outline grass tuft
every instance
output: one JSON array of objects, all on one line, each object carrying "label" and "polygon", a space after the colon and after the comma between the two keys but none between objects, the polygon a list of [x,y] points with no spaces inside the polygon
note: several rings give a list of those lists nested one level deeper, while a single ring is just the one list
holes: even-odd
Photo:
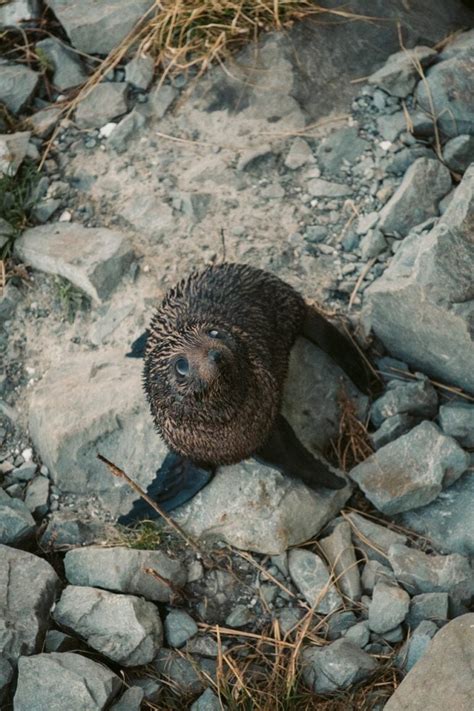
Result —
[{"label": "grass tuft", "polygon": [[54,280],[58,300],[65,314],[65,318],[69,323],[73,323],[77,315],[81,311],[85,311],[90,305],[90,299],[83,291],[74,286],[71,282],[64,278],[57,276]]},{"label": "grass tuft", "polygon": [[[31,222],[32,211],[38,200],[37,188],[41,176],[34,164],[25,160],[18,170],[15,176],[4,175],[0,177],[0,237],[6,237],[7,241],[0,249],[0,257],[3,261],[11,255],[14,241]],[[2,221],[7,222],[7,227],[2,235]]]}]

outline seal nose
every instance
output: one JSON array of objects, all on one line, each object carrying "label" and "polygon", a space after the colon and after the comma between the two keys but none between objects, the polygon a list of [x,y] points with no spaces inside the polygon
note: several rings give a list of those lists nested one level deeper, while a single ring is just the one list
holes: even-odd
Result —
[{"label": "seal nose", "polygon": [[222,355],[219,350],[214,349],[210,349],[208,352],[208,359],[213,363],[217,365],[222,361]]}]

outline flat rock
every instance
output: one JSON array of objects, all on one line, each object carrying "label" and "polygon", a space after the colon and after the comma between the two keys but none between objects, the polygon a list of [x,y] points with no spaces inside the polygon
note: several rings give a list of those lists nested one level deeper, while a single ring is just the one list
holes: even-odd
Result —
[{"label": "flat rock", "polygon": [[474,160],[474,135],[460,135],[450,140],[444,145],[443,152],[443,156],[444,160],[450,169],[454,171],[463,173]]},{"label": "flat rock", "polygon": [[152,568],[164,578],[170,581],[172,587],[181,588],[186,582],[186,570],[178,559],[172,559],[160,550],[139,550],[122,547],[105,548],[100,546],[90,546],[69,551],[64,558],[65,571],[68,582],[74,585],[98,587],[117,592],[139,595],[156,602],[170,602],[170,587],[144,572],[146,568]]},{"label": "flat rock", "polygon": [[8,110],[15,114],[19,112],[31,97],[37,86],[39,79],[39,75],[28,67],[20,64],[0,64],[0,103],[4,103]]},{"label": "flat rock", "polygon": [[[407,235],[411,228],[423,222],[428,218],[438,214],[438,202],[451,190],[451,179],[449,171],[440,161],[426,158],[418,158],[408,169],[399,187],[380,212],[378,227],[385,234],[397,233],[403,236]],[[430,185],[430,190],[426,190],[426,185]]]},{"label": "flat rock", "polygon": [[46,38],[35,45],[35,50],[40,53],[42,57],[46,58],[49,66],[53,72],[52,82],[57,89],[64,91],[83,83],[87,79],[87,75],[77,53],[73,52],[70,48],[55,38],[51,37]]},{"label": "flat rock", "polygon": [[405,98],[412,92],[420,78],[417,66],[425,67],[434,60],[437,55],[436,51],[430,48],[423,46],[417,46],[415,48],[398,52],[389,56],[384,65],[367,79],[368,83],[380,87],[393,96],[401,98]]},{"label": "flat rock", "polygon": [[154,0],[108,0],[98,3],[94,0],[81,0],[80,6],[73,0],[46,0],[46,4],[50,7],[64,28],[73,46],[82,52],[89,54],[107,54],[116,48],[153,5]]},{"label": "flat rock", "polygon": [[463,447],[470,448],[474,448],[474,405],[468,402],[455,402],[440,406],[439,414],[439,424],[444,433],[455,438]]},{"label": "flat rock", "polygon": [[427,419],[431,419],[436,415],[438,408],[438,394],[427,378],[423,380],[405,383],[399,380],[393,380],[388,383],[386,392],[373,403],[370,412],[370,418],[375,427],[379,427],[385,419],[403,413],[418,416]]},{"label": "flat rock", "polygon": [[152,603],[132,595],[119,595],[90,587],[67,586],[53,612],[54,621],[84,638],[89,646],[124,666],[137,666],[151,662],[162,645],[163,637],[162,625],[156,606]]},{"label": "flat rock", "polygon": [[294,548],[289,551],[288,558],[289,572],[294,583],[309,604],[318,612],[327,614],[342,606],[342,599],[331,579],[330,572],[320,557],[309,550]]},{"label": "flat rock", "polygon": [[23,262],[36,269],[66,278],[96,301],[107,299],[116,288],[120,280],[129,267],[133,259],[133,251],[127,239],[118,231],[105,228],[86,228],[78,224],[56,223],[32,228],[25,231],[15,242],[15,253]]},{"label": "flat rock", "polygon": [[53,568],[45,561],[30,553],[0,545],[0,658],[3,656],[13,663],[23,654],[34,654],[41,650],[49,620],[50,611],[54,603],[60,582]]},{"label": "flat rock", "polygon": [[[19,132],[11,134],[0,134],[0,175],[15,176],[27,153],[31,132]],[[0,67],[1,72],[1,64]]]},{"label": "flat rock", "polygon": [[14,544],[19,543],[33,534],[35,530],[35,522],[28,508],[22,500],[13,498],[0,488],[0,544]]},{"label": "flat rock", "polygon": [[417,627],[421,622],[426,621],[434,622],[439,625],[444,624],[448,619],[448,609],[449,597],[447,593],[439,593],[424,593],[414,596],[410,603],[410,608],[406,620],[407,624],[413,629]]},{"label": "flat rock", "polygon": [[97,519],[88,518],[84,513],[80,515],[71,511],[64,510],[53,512],[50,517],[46,528],[41,537],[41,546],[49,550],[59,550],[68,549],[75,546],[89,545],[98,542],[105,541],[110,538],[111,533],[109,525]]},{"label": "flat rock", "polygon": [[106,124],[127,112],[128,107],[127,102],[127,94],[128,88],[126,83],[103,82],[97,85],[91,90],[79,104],[76,111],[75,120],[79,128],[97,128]]},{"label": "flat rock", "polygon": [[60,708],[78,711],[103,711],[116,696],[122,687],[122,680],[108,668],[86,657],[72,653],[50,653],[20,658],[18,668],[18,682],[14,700],[14,711],[55,711]]},{"label": "flat rock", "polygon": [[434,500],[444,487],[451,485],[466,471],[469,465],[469,457],[453,438],[447,437],[432,422],[424,421],[408,433],[381,448],[349,473],[350,478],[357,483],[374,506],[384,513],[391,515],[424,506]]},{"label": "flat rock", "polygon": [[385,711],[438,711],[443,711],[447,708],[454,708],[464,711],[471,709],[474,703],[474,678],[472,671],[474,664],[474,612],[459,617],[452,621],[436,634],[424,655],[402,682],[384,707]]},{"label": "flat rock", "polygon": [[321,648],[315,647],[307,647],[303,650],[301,667],[305,683],[316,693],[324,694],[348,688],[368,678],[377,668],[377,662],[354,643],[346,639],[340,639],[327,646]]},{"label": "flat rock", "polygon": [[35,19],[39,16],[39,0],[14,0],[6,5],[0,5],[0,28],[16,26],[25,21],[29,21]]},{"label": "flat rock", "polygon": [[328,181],[321,178],[313,178],[308,181],[306,188],[309,194],[315,197],[324,197],[331,198],[344,197],[351,194],[352,190],[349,186],[342,184]]},{"label": "flat rock", "polygon": [[398,586],[379,581],[375,585],[371,602],[369,606],[369,613],[368,620],[369,628],[374,632],[382,634],[392,630],[405,620],[409,610],[410,601],[410,597],[407,592]]},{"label": "flat rock", "polygon": [[396,532],[385,526],[380,525],[354,512],[350,512],[346,517],[352,527],[352,536],[354,541],[354,545],[364,553],[369,559],[378,561],[383,564],[387,564],[387,557],[390,546],[396,543],[405,544],[407,540],[406,536],[400,533]]},{"label": "flat rock", "polygon": [[319,544],[325,556],[336,579],[337,585],[343,594],[350,600],[355,601],[359,600],[361,595],[360,578],[354,549],[352,544],[351,533],[351,526],[348,522],[344,521],[335,527],[334,531],[327,537],[319,540]]},{"label": "flat rock", "polygon": [[360,137],[356,127],[345,127],[332,133],[327,137],[321,141],[317,151],[318,164],[323,170],[325,174],[336,174],[340,172],[345,163],[355,163],[364,151],[369,147],[367,141]]},{"label": "flat rock", "polygon": [[171,610],[165,618],[164,626],[167,643],[172,647],[179,648],[185,645],[190,638],[197,634],[198,630],[197,624],[189,614],[183,610]]}]

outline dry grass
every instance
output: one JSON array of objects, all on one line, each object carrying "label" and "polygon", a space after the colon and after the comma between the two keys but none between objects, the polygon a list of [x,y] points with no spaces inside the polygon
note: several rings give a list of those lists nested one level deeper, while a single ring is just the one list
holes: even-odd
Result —
[{"label": "dry grass", "polygon": [[338,461],[338,465],[341,470],[346,472],[369,457],[373,453],[373,449],[367,427],[364,423],[361,422],[358,416],[355,404],[350,398],[346,390],[342,388],[339,394],[339,400],[341,415],[339,426],[339,433],[333,445]]}]

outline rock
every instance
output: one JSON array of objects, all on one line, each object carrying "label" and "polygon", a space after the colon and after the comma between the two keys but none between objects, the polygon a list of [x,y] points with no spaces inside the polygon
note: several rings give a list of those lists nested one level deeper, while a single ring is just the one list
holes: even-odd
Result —
[{"label": "rock", "polygon": [[48,511],[49,489],[49,481],[47,477],[42,476],[38,476],[30,483],[26,491],[25,504],[32,514],[41,517],[45,515]]},{"label": "rock", "polygon": [[205,684],[203,678],[199,673],[201,670],[212,678],[215,676],[216,665],[214,660],[202,659],[195,657],[191,660],[184,657],[177,651],[162,648],[152,663],[152,667],[163,677],[170,682],[171,687],[176,693],[184,695],[196,694],[203,691]]},{"label": "rock", "polygon": [[80,6],[69,0],[46,0],[46,4],[50,7],[67,33],[73,47],[87,54],[108,54],[119,45],[154,4],[153,0],[107,0],[98,6],[96,0],[81,0]]},{"label": "rock", "polygon": [[172,229],[175,224],[175,220],[171,207],[165,202],[153,193],[132,195],[128,200],[124,200],[120,209],[120,214],[136,231],[146,233],[151,242],[158,241]]},{"label": "rock", "polygon": [[41,649],[48,624],[50,611],[54,603],[56,594],[59,588],[59,580],[51,565],[33,554],[0,545],[0,658],[3,656],[13,663],[23,654],[34,654]]},{"label": "rock", "polygon": [[208,687],[203,693],[191,706],[190,709],[192,711],[221,711],[222,707],[221,703],[216,695]]},{"label": "rock", "polygon": [[409,672],[425,653],[431,640],[438,631],[438,628],[435,623],[425,620],[420,623],[413,633],[410,639],[402,646],[397,655],[400,665],[404,671]]},{"label": "rock", "polygon": [[460,135],[450,140],[444,145],[443,152],[443,158],[448,167],[453,171],[463,173],[474,160],[474,135]]},{"label": "rock", "polygon": [[92,326],[89,332],[89,339],[94,345],[98,346],[108,341],[120,324],[134,312],[134,304],[129,303],[117,308],[115,305],[111,305],[106,311]]},{"label": "rock", "polygon": [[51,104],[29,116],[26,121],[27,126],[30,128],[35,135],[44,138],[49,137],[60,118],[62,114],[62,110],[61,108]]},{"label": "rock", "polygon": [[[159,550],[140,550],[122,547],[105,548],[100,546],[90,546],[69,551],[64,558],[65,571],[68,582],[74,585],[98,587],[117,592],[139,595],[156,602],[169,602],[172,588],[181,588],[186,582],[186,571],[179,559],[174,560]],[[145,572],[146,567],[154,569],[165,579],[170,581],[170,585],[160,582]]]},{"label": "rock", "polygon": [[49,630],[46,634],[44,645],[44,652],[73,652],[77,651],[82,647],[81,642],[73,637],[57,630]]},{"label": "rock", "polygon": [[398,111],[392,114],[379,116],[376,121],[377,130],[381,137],[390,142],[396,141],[399,136],[408,129],[407,117],[403,111]]},{"label": "rock", "polygon": [[[214,658],[219,656],[219,645],[215,639],[215,638],[210,635],[201,635],[189,639],[185,647],[186,653],[192,654],[196,654],[201,656]],[[227,648],[226,645],[221,645],[221,649]]]},{"label": "rock", "polygon": [[342,605],[342,600],[331,578],[330,574],[320,557],[308,550],[294,548],[289,551],[288,559],[290,575],[294,583],[309,604],[318,612],[325,614],[332,612]]},{"label": "rock", "polygon": [[179,94],[174,87],[170,85],[162,85],[158,84],[157,88],[152,91],[149,96],[149,104],[153,114],[156,119],[162,119],[169,108],[177,96]]},{"label": "rock", "polygon": [[375,449],[377,450],[389,443],[397,439],[402,435],[405,434],[417,424],[419,423],[419,418],[403,413],[404,414],[394,415],[387,418],[375,432],[370,435]]},{"label": "rock", "polygon": [[144,690],[137,686],[132,686],[123,693],[118,702],[114,703],[110,708],[110,711],[139,711],[142,707],[142,703],[144,696]]},{"label": "rock", "polygon": [[125,65],[125,80],[130,84],[138,89],[147,90],[153,79],[154,69],[154,59],[149,55],[145,55],[137,55]]},{"label": "rock", "polygon": [[428,621],[433,622],[439,625],[444,624],[448,618],[448,605],[449,597],[447,593],[441,593],[424,593],[414,596],[410,603],[410,608],[406,620],[407,624],[413,629],[417,628],[420,623],[424,621]]},{"label": "rock", "polygon": [[30,99],[37,86],[39,80],[39,76],[36,72],[21,64],[0,64],[0,103],[4,103],[8,110],[14,114],[18,113]]},{"label": "rock", "polygon": [[17,544],[33,535],[35,528],[35,522],[30,512],[25,504],[21,500],[12,498],[0,488],[0,544]]},{"label": "rock", "polygon": [[365,652],[352,642],[346,639],[340,639],[327,646],[321,648],[313,647],[307,647],[303,650],[301,663],[304,682],[317,694],[325,694],[348,688],[368,678],[377,668],[377,663]]},{"label": "rock", "polygon": [[251,623],[255,621],[255,615],[244,605],[236,605],[227,617],[225,621],[227,627],[235,628],[239,628]]},{"label": "rock", "polygon": [[[0,176],[15,176],[27,153],[30,136],[30,132],[16,132],[18,133],[0,135]],[[1,73],[1,64],[0,71]]]},{"label": "rock", "polygon": [[79,104],[76,113],[75,119],[76,123],[79,128],[98,128],[118,117],[126,113],[128,109],[127,102],[127,92],[128,88],[125,83],[104,82],[97,85],[91,90]]},{"label": "rock", "polygon": [[382,526],[356,513],[351,512],[347,515],[347,519],[350,523],[352,527],[352,535],[356,548],[360,549],[368,558],[378,561],[384,565],[387,561],[387,557],[390,546],[396,543],[405,544],[407,540],[406,536],[396,532],[385,526]]},{"label": "rock", "polygon": [[89,646],[124,666],[137,666],[151,662],[162,645],[163,637],[162,625],[157,609],[153,603],[131,595],[119,595],[90,587],[67,586],[63,592],[53,614],[54,621],[84,638]]},{"label": "rock", "polygon": [[180,203],[180,210],[195,223],[200,222],[206,215],[208,211],[212,196],[208,193],[187,193],[181,192],[178,199]]},{"label": "rock", "polygon": [[332,641],[340,638],[348,629],[356,624],[357,619],[352,611],[346,610],[347,611],[341,610],[332,614],[326,618],[326,639]]},{"label": "rock", "polygon": [[474,43],[474,30],[468,30],[455,34],[449,41],[443,49],[440,56],[442,60],[448,59],[465,55],[472,56],[472,51]]},{"label": "rock", "polygon": [[368,623],[366,620],[364,620],[352,626],[343,633],[343,637],[351,642],[355,644],[360,648],[364,648],[369,642],[370,637],[370,633]]},{"label": "rock", "polygon": [[472,55],[454,56],[431,67],[426,74],[426,81],[420,82],[416,91],[416,100],[424,111],[433,113],[437,118],[437,125],[444,134],[450,137],[454,137],[463,134],[474,134],[474,118],[472,114],[472,104],[474,97],[474,89],[472,85],[472,78],[474,71],[474,59]]},{"label": "rock", "polygon": [[331,182],[320,178],[313,178],[307,182],[307,192],[314,197],[324,197],[331,198],[344,197],[352,193],[352,189],[348,186],[343,184]]},{"label": "rock", "polygon": [[377,256],[386,249],[388,248],[387,242],[382,232],[377,229],[372,229],[361,239],[360,246],[362,259],[367,260]]},{"label": "rock", "polygon": [[354,550],[351,539],[351,527],[348,522],[344,521],[337,525],[331,535],[320,540],[319,544],[330,566],[331,571],[335,577],[337,585],[343,594],[352,601],[358,601],[361,595],[360,578]]},{"label": "rock", "polygon": [[20,658],[18,668],[18,682],[14,700],[14,711],[50,711],[60,707],[78,711],[103,711],[122,688],[122,680],[106,667],[78,654],[70,653],[50,653]]},{"label": "rock", "polygon": [[311,148],[307,142],[307,141],[300,137],[297,137],[292,140],[290,148],[285,160],[285,165],[288,169],[293,170],[300,168],[308,162],[314,162],[314,157]]},{"label": "rock", "polygon": [[133,259],[133,252],[127,239],[117,231],[104,228],[86,228],[79,224],[56,223],[27,229],[15,242],[15,253],[23,262],[36,269],[64,277],[70,281],[96,301],[108,298],[117,287],[121,278],[129,267]]},{"label": "rock", "polygon": [[53,70],[52,83],[57,89],[64,91],[83,83],[87,80],[87,75],[77,54],[57,39],[52,37],[48,37],[36,43],[35,48],[36,53],[41,59],[45,58],[49,69]]},{"label": "rock", "polygon": [[126,149],[129,141],[136,136],[139,131],[146,125],[146,120],[145,116],[135,109],[131,113],[127,114],[115,127],[107,141],[107,145],[118,153],[123,153]]},{"label": "rock", "polygon": [[325,173],[339,173],[345,162],[348,163],[355,163],[369,146],[366,140],[362,139],[358,134],[358,129],[355,127],[345,127],[332,133],[320,143],[317,153],[318,163]]},{"label": "rock", "polygon": [[441,711],[446,708],[471,709],[474,698],[474,681],[472,670],[474,663],[474,613],[459,617],[452,621],[436,634],[424,655],[397,688],[385,706],[383,711],[424,711],[428,709],[435,711]]},{"label": "rock", "polygon": [[[401,184],[394,194],[382,209],[380,213],[378,227],[385,234],[397,233],[403,236],[407,235],[411,228],[423,222],[428,218],[438,214],[438,202],[451,190],[451,179],[449,171],[440,161],[426,158],[418,158],[408,169]],[[430,190],[426,190],[426,185],[430,185]]]},{"label": "rock", "polygon": [[34,218],[37,222],[41,224],[45,224],[51,218],[61,205],[61,200],[50,198],[42,201],[36,204],[33,208],[32,213]]},{"label": "rock", "polygon": [[436,51],[424,46],[417,46],[415,48],[398,52],[389,56],[382,68],[377,71],[368,78],[368,83],[380,87],[393,96],[404,98],[408,96],[413,90],[421,77],[418,68],[420,66],[425,67],[432,62],[437,55]]},{"label": "rock", "polygon": [[441,406],[439,412],[439,424],[444,433],[457,439],[461,446],[468,448],[474,448],[474,405],[467,402],[453,402]]},{"label": "rock", "polygon": [[410,598],[407,592],[397,586],[378,581],[374,587],[372,600],[369,606],[369,612],[368,623],[371,630],[377,633],[382,634],[397,627],[406,617],[408,613],[410,602]]},{"label": "rock", "polygon": [[3,703],[9,685],[13,678],[14,673],[13,668],[9,661],[4,657],[0,655],[0,703]]},{"label": "rock", "polygon": [[392,584],[396,583],[393,571],[385,565],[384,565],[377,560],[368,560],[364,567],[361,579],[363,591],[371,595],[376,584],[381,581],[387,584]]},{"label": "rock", "polygon": [[52,513],[46,529],[41,538],[41,547],[51,550],[61,550],[76,546],[89,545],[93,543],[102,542],[106,541],[110,537],[108,534],[108,525],[99,520],[88,520],[84,514],[79,515],[72,512],[65,510]]},{"label": "rock", "polygon": [[6,5],[0,5],[0,28],[16,26],[25,21],[29,21],[35,19],[39,16],[39,0],[14,0]]},{"label": "rock", "polygon": [[384,420],[395,415],[405,413],[429,419],[433,418],[436,414],[438,409],[438,394],[427,378],[421,380],[407,383],[397,380],[393,380],[389,382],[385,393],[373,403],[370,412],[370,417],[373,424],[378,428]]},{"label": "rock", "polygon": [[197,634],[198,630],[197,624],[189,614],[182,610],[173,610],[167,614],[164,625],[167,642],[171,647],[180,648],[192,637]]},{"label": "rock", "polygon": [[421,551],[399,544],[394,544],[389,551],[389,560],[398,581],[413,595],[430,592],[447,592],[453,599],[458,598],[462,600],[467,599],[472,595],[472,574],[468,559],[458,554],[453,554],[445,556],[435,555],[429,555]]},{"label": "rock", "polygon": [[24,482],[30,481],[35,477],[37,470],[37,465],[32,462],[24,462],[23,464],[13,470],[11,474],[14,478]]},{"label": "rock", "polygon": [[390,515],[407,511],[428,504],[436,498],[443,488],[449,486],[466,471],[469,465],[468,455],[459,446],[455,440],[442,434],[435,424],[425,421],[406,434],[384,446],[352,470],[349,475],[360,487],[368,498],[378,510]]},{"label": "rock", "polygon": [[472,514],[474,507],[474,478],[471,472],[466,472],[455,484],[444,491],[430,504],[421,508],[403,513],[401,516],[397,517],[400,524],[429,538],[437,549],[444,553],[457,553],[468,556],[474,554],[474,518]]}]

